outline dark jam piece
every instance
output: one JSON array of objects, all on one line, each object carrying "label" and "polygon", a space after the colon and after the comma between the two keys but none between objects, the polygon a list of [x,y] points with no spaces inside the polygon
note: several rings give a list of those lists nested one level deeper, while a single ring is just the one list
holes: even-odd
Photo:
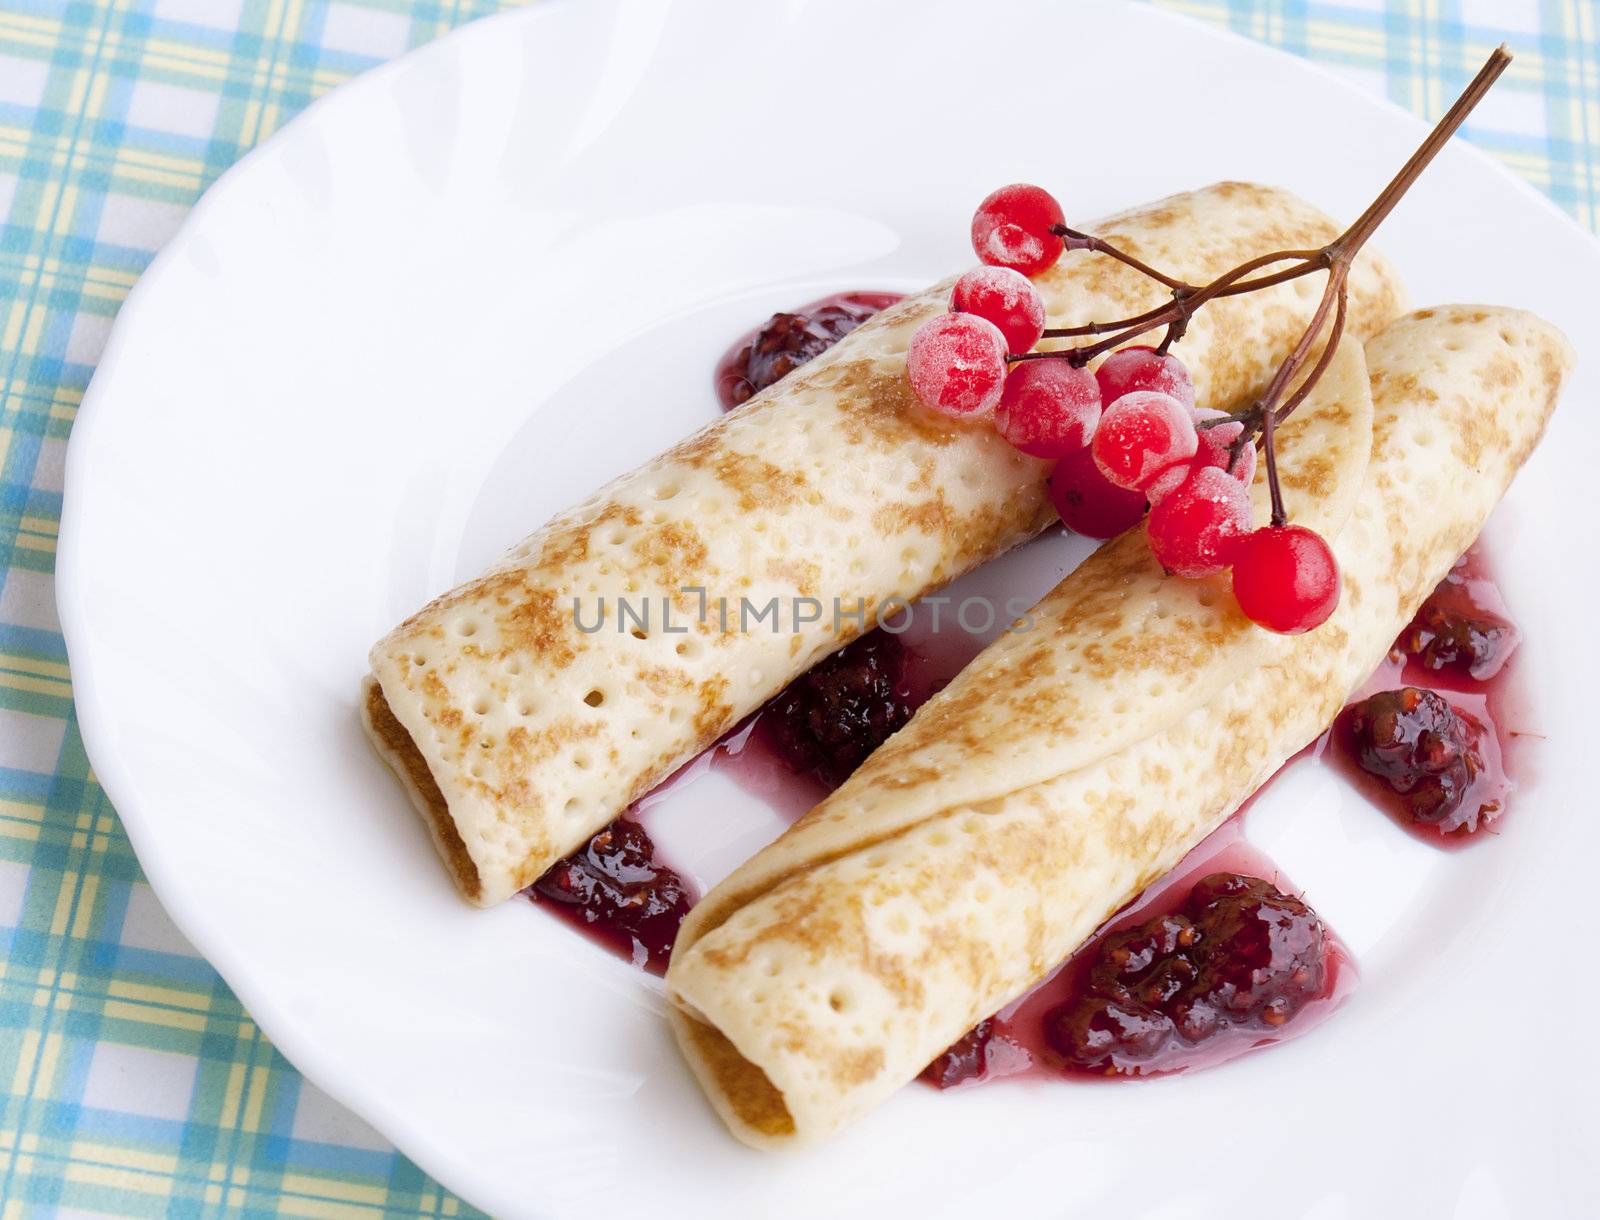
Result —
[{"label": "dark jam piece", "polygon": [[694,901],[686,882],[657,859],[654,844],[642,826],[624,817],[601,830],[581,849],[552,866],[532,887],[529,895],[587,927],[610,946],[654,973],[664,973],[680,924]]},{"label": "dark jam piece", "polygon": [[1183,1068],[1200,1045],[1227,1034],[1254,1042],[1271,1036],[1328,989],[1328,937],[1320,918],[1302,900],[1259,878],[1233,873],[1213,873],[1197,883],[1178,910],[1108,936],[1094,948],[1078,994],[1045,1015],[1045,1036],[1067,1070],[1102,1075],[1146,1075]]},{"label": "dark jam piece", "polygon": [[830,305],[806,314],[776,313],[759,332],[749,347],[744,382],[738,389],[747,398],[778,381],[796,368],[825,351],[857,327],[871,313],[844,305]]},{"label": "dark jam piece", "polygon": [[726,410],[738,406],[816,356],[823,353],[880,310],[900,299],[896,293],[849,293],[825,298],[792,312],[775,313],[761,329],[739,343],[718,365],[716,381],[719,399]]},{"label": "dark jam piece", "polygon": [[947,1089],[982,1076],[987,1066],[988,1050],[994,1035],[994,1021],[986,1018],[930,1063],[922,1074],[923,1079],[941,1089]]},{"label": "dark jam piece", "polygon": [[1490,615],[1465,611],[1455,611],[1430,601],[1425,603],[1399,640],[1399,647],[1429,671],[1454,669],[1480,681],[1491,677],[1498,671],[1515,640],[1515,630],[1508,624]]},{"label": "dark jam piece", "polygon": [[1464,846],[1501,820],[1514,785],[1510,770],[1518,735],[1505,729],[1519,713],[1508,699],[1509,662],[1521,641],[1479,546],[1472,547],[1455,565],[1422,605],[1384,663],[1335,722],[1327,739],[1338,748],[1333,756],[1405,829],[1439,847]]},{"label": "dark jam piece", "polygon": [[[1305,903],[1286,889],[1273,862],[1241,840],[1241,816],[1236,814],[1193,849],[1173,871],[1160,878],[1052,972],[960,1040],[922,1074],[934,1086],[948,1073],[956,1085],[979,1084],[1025,1074],[1078,1080],[1117,1081],[1206,1068],[1307,1032],[1331,1014],[1355,981],[1351,959],[1337,938]],[[972,1042],[981,1043],[981,1062],[972,1053]]]},{"label": "dark jam piece", "polygon": [[1345,713],[1347,731],[1359,765],[1400,797],[1406,815],[1413,822],[1433,826],[1446,833],[1476,831],[1481,820],[1489,821],[1500,811],[1499,799],[1483,799],[1480,781],[1488,771],[1483,751],[1483,727],[1436,692],[1410,686],[1378,693],[1349,707]]},{"label": "dark jam piece", "polygon": [[1463,557],[1429,597],[1396,642],[1398,648],[1429,672],[1452,671],[1478,681],[1489,680],[1500,670],[1519,641],[1519,634],[1513,624],[1480,603],[1476,595],[1487,582],[1473,576],[1469,557]]},{"label": "dark jam piece", "polygon": [[778,753],[794,771],[815,774],[825,782],[835,786],[843,782],[874,750],[908,721],[914,709],[904,682],[905,651],[897,637],[878,629],[862,636],[812,668],[771,701],[763,715]]},{"label": "dark jam piece", "polygon": [[[875,690],[875,698],[858,702],[877,709],[857,742],[851,743],[833,764],[818,767],[825,743],[840,735],[840,728],[825,721],[818,685],[833,685],[832,677],[815,684],[805,675],[772,699],[757,715],[723,740],[710,764],[787,820],[793,822],[827,796],[887,734],[903,724],[925,702],[944,687],[983,648],[985,638],[959,629],[946,613],[937,627],[920,606],[890,617],[889,625],[846,647],[852,655],[870,648],[878,652],[879,662],[854,678],[856,690]],[[824,721],[819,732],[811,723],[813,714]],[[857,698],[839,701],[857,709]],[[886,670],[893,673],[894,682],[885,682]]]}]

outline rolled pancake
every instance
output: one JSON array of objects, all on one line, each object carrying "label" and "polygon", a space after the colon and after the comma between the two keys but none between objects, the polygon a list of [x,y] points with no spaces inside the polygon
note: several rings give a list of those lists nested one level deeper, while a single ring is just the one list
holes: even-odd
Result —
[{"label": "rolled pancake", "polygon": [[[373,647],[361,710],[370,736],[424,817],[463,895],[484,906],[517,892],[809,666],[859,633],[876,609],[892,598],[915,599],[1036,533],[1054,518],[1042,483],[1049,465],[1016,452],[987,426],[936,419],[917,406],[904,379],[904,354],[916,325],[947,305],[947,281],[886,310],[806,367],[541,528],[483,576],[435,600]],[[1097,223],[1094,229],[1164,269],[1198,282],[1272,249],[1315,246],[1335,235],[1333,222],[1283,190],[1227,182]],[[1304,327],[1323,282],[1320,273],[1267,291],[1218,301],[1196,316],[1180,346],[1202,402],[1230,407],[1260,388]],[[1164,289],[1107,257],[1076,250],[1036,281],[1056,326],[1127,316],[1162,302]],[[1397,277],[1382,261],[1364,256],[1352,279],[1351,324],[1357,334],[1371,333],[1405,307]],[[759,611],[775,598],[781,623],[738,619],[741,597]],[[651,623],[624,625],[615,600],[652,607]],[[597,631],[579,630],[574,599],[582,599],[584,627],[594,627],[602,600],[609,612]],[[661,598],[673,600],[672,629],[661,622]]]},{"label": "rolled pancake", "polygon": [[[1356,345],[1347,343],[1318,389],[1281,433],[1284,486],[1293,517],[1328,536],[1343,568],[1343,600],[1328,623],[1303,637],[1276,636],[1251,626],[1236,609],[1224,575],[1199,582],[1163,575],[1140,526],[1100,549],[1033,610],[1034,630],[1001,637],[869,759],[844,786],[705,897],[683,926],[666,979],[678,1040],[717,1110],[740,1139],[763,1148],[821,1139],[892,1094],[960,1035],[1045,976],[1104,920],[1195,846],[1287,759],[1325,728],[1478,530],[1542,432],[1573,356],[1560,332],[1525,312],[1464,306],[1423,311],[1394,323],[1368,345],[1369,397]],[[1257,480],[1257,520],[1265,519],[1265,488]]]}]

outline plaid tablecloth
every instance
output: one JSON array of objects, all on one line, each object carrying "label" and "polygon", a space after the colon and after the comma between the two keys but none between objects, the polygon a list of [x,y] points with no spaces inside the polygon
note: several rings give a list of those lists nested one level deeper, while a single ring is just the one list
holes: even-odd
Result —
[{"label": "plaid tablecloth", "polygon": [[[295,1072],[163,914],[84,755],[51,588],[64,453],[76,409],[124,294],[203,189],[245,151],[348,76],[504,5],[481,0],[0,0],[0,692],[0,1220],[23,1214],[183,1215],[244,1212],[301,1215],[458,1215],[471,1211]],[[1368,0],[1346,4],[1156,0],[1169,7],[1303,54],[1428,118],[1436,117],[1495,43],[1508,41],[1518,58],[1467,133],[1592,229],[1600,223],[1600,0]]]}]

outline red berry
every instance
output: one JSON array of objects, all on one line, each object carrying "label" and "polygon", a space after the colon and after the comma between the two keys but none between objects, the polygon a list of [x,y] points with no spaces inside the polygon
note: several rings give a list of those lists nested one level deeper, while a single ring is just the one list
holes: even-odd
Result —
[{"label": "red berry", "polygon": [[1091,440],[1101,415],[1100,391],[1091,372],[1071,365],[1064,359],[1022,361],[1007,377],[995,416],[996,428],[1005,439],[1022,452],[1036,457],[1059,458],[1083,449]]},{"label": "red berry", "polygon": [[1194,457],[1198,443],[1195,425],[1189,412],[1177,399],[1159,392],[1137,391],[1124,395],[1107,406],[1094,437],[1092,449],[1102,472],[1110,481],[1128,490],[1145,491],[1162,471]]},{"label": "red berry", "polygon": [[[1192,413],[1197,425],[1212,419],[1229,420],[1209,428],[1197,426],[1197,450],[1195,456],[1185,465],[1171,467],[1159,474],[1147,489],[1147,497],[1154,504],[1185,481],[1191,471],[1204,467],[1226,470],[1246,488],[1253,480],[1256,464],[1256,451],[1253,445],[1242,448],[1236,457],[1231,457],[1231,444],[1243,431],[1243,424],[1222,411],[1209,408],[1196,408]],[[1232,465],[1229,471],[1230,456]]]},{"label": "red berry", "polygon": [[1321,625],[1333,612],[1339,601],[1341,584],[1338,565],[1328,544],[1314,531],[1295,525],[1261,527],[1238,541],[1233,548],[1233,589],[1240,608],[1252,621],[1270,630],[1286,634],[1300,634]]},{"label": "red berry", "polygon": [[1152,507],[1185,482],[1190,475],[1198,468],[1198,458],[1189,462],[1169,467],[1158,475],[1145,490],[1146,498]]},{"label": "red berry", "polygon": [[1111,403],[1129,392],[1144,390],[1161,392],[1176,398],[1187,407],[1194,407],[1196,396],[1190,374],[1181,360],[1170,354],[1160,354],[1150,346],[1134,346],[1120,349],[1108,355],[1096,370],[1104,402]]},{"label": "red berry", "polygon": [[907,374],[914,393],[930,409],[959,418],[990,414],[999,400],[1007,370],[1005,337],[992,323],[972,314],[944,314],[924,322],[912,338],[907,355]]},{"label": "red berry", "polygon": [[1064,224],[1064,215],[1058,202],[1042,188],[1026,184],[1013,184],[994,191],[981,202],[973,218],[971,229],[972,244],[980,260],[986,264],[1010,268],[1031,277],[1054,264],[1064,249],[1064,238],[1052,231],[1053,226]]},{"label": "red berry", "polygon": [[1243,485],[1218,468],[1206,466],[1191,469],[1178,487],[1153,504],[1148,521],[1148,534],[1151,551],[1166,569],[1186,578],[1198,578],[1215,574],[1227,567],[1233,546],[1251,530],[1251,505]]},{"label": "red berry", "polygon": [[1042,299],[1027,277],[1009,267],[983,266],[965,273],[954,286],[951,302],[953,311],[974,314],[991,322],[1005,335],[1012,355],[1027,352],[1039,341],[1045,323],[1045,311]]},{"label": "red berry", "polygon": [[1226,470],[1243,485],[1249,486],[1253,478],[1256,464],[1256,451],[1253,445],[1243,447],[1235,458],[1231,452],[1231,445],[1243,431],[1243,422],[1232,418],[1225,412],[1211,408],[1196,408],[1193,413],[1197,424],[1219,419],[1227,419],[1231,421],[1197,429],[1199,443],[1195,460],[1196,465],[1204,465]]},{"label": "red berry", "polygon": [[1094,460],[1090,449],[1084,448],[1063,458],[1056,466],[1049,480],[1049,493],[1060,518],[1067,527],[1084,536],[1096,538],[1110,538],[1135,525],[1143,515],[1146,505],[1144,495],[1118,487],[1105,479]]}]

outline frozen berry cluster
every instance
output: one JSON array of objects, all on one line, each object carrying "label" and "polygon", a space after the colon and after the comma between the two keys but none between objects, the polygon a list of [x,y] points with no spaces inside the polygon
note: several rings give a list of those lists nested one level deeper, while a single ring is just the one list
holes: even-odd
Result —
[{"label": "frozen berry cluster", "polygon": [[1037,349],[1046,331],[1044,301],[1030,278],[1053,267],[1071,236],[1058,201],[1036,185],[1016,184],[997,190],[981,203],[972,223],[972,242],[983,264],[960,277],[952,292],[951,309],[920,326],[908,349],[907,376],[917,397],[928,409],[956,418],[989,420],[1002,437],[1022,452],[1056,462],[1048,485],[1059,515],[1069,529],[1107,539],[1149,516],[1147,532],[1152,552],[1167,570],[1187,578],[1205,578],[1231,568],[1235,595],[1244,614],[1268,629],[1291,634],[1310,630],[1326,620],[1338,603],[1341,579],[1332,551],[1315,531],[1281,522],[1255,529],[1247,489],[1255,472],[1256,451],[1240,419],[1198,405],[1188,367],[1163,347],[1125,346],[1111,352],[1092,371],[1070,351]]}]

